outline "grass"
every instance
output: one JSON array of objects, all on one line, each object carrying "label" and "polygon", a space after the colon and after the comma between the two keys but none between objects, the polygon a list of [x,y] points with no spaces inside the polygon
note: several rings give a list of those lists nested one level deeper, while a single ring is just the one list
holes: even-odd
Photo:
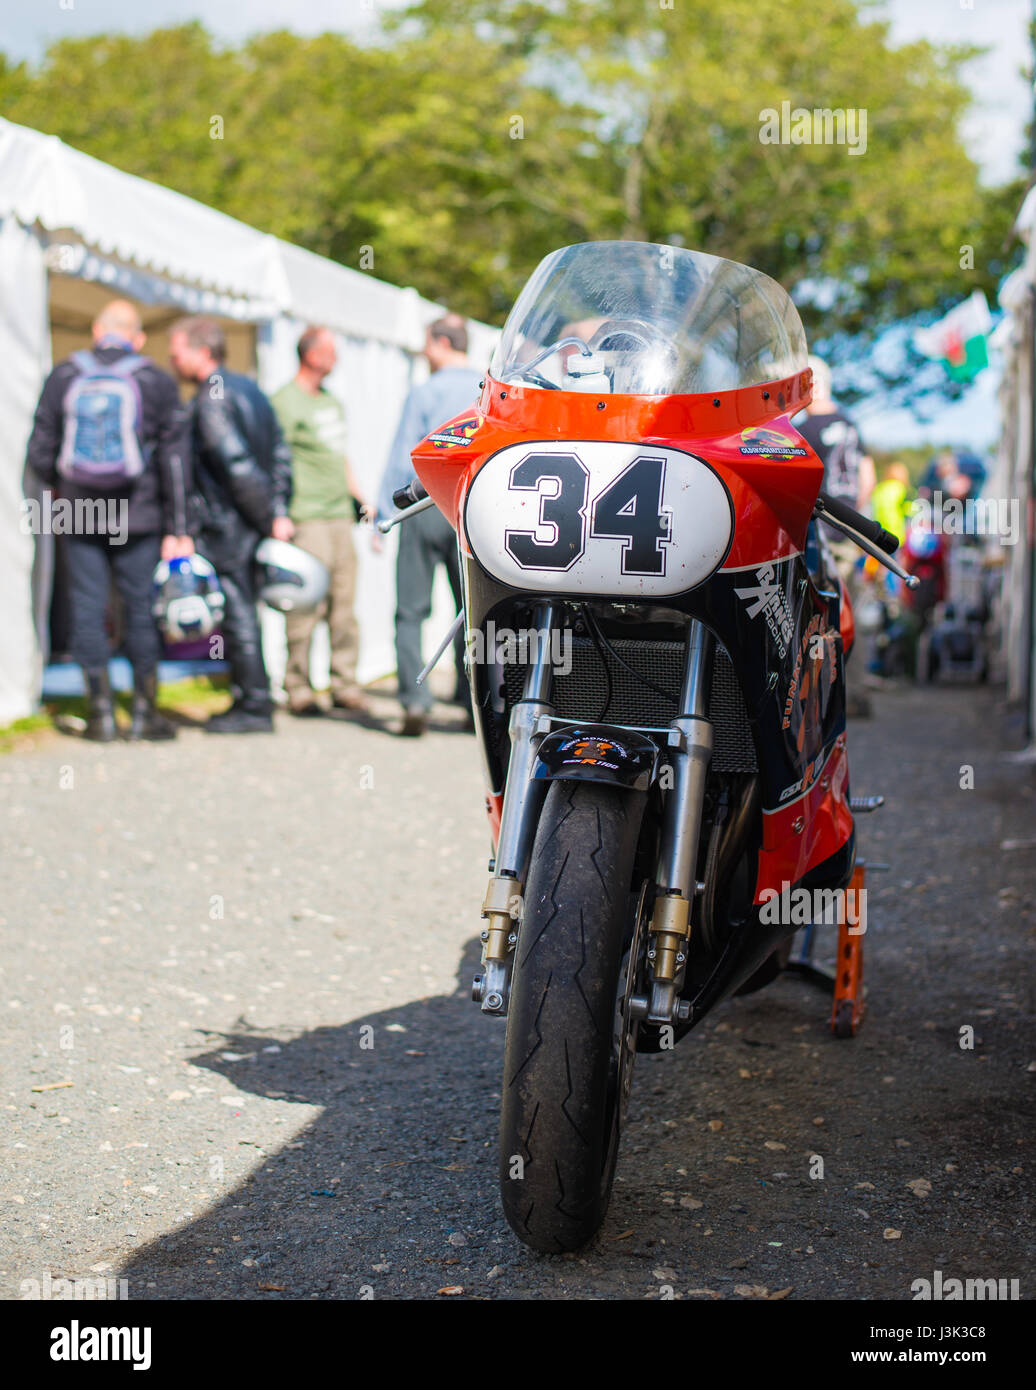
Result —
[{"label": "grass", "polygon": [[157,703],[160,708],[182,713],[213,713],[221,710],[226,706],[229,693],[229,677],[199,677],[160,686]]},{"label": "grass", "polygon": [[31,735],[41,730],[48,730],[52,728],[52,721],[49,713],[41,712],[15,721],[0,730],[0,754],[27,742]]},{"label": "grass", "polygon": [[[157,703],[160,709],[188,720],[200,719],[226,708],[229,692],[227,677],[189,679],[159,686]],[[71,718],[85,721],[89,711],[88,700],[83,697],[64,697],[48,701],[42,711],[0,728],[0,753],[26,748],[37,741],[38,736],[60,731],[61,725]],[[116,695],[117,718],[121,713],[120,725],[128,725],[132,695],[125,691]]]}]

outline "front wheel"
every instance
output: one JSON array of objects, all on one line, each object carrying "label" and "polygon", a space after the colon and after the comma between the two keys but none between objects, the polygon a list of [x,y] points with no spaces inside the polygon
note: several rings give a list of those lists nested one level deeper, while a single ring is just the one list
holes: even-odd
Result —
[{"label": "front wheel", "polygon": [[508,1011],[500,1137],[500,1179],[504,1214],[520,1239],[537,1250],[554,1253],[577,1249],[594,1237],[604,1218],[610,1196],[635,1035],[623,1006],[637,969],[624,969],[624,955],[638,954],[638,903],[633,892],[634,861],[647,795],[590,782],[556,781],[547,793],[531,860]]}]

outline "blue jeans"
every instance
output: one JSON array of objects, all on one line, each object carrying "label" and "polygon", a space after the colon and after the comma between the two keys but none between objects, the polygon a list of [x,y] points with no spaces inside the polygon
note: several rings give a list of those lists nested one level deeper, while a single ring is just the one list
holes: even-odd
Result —
[{"label": "blue jeans", "polygon": [[[460,566],[455,532],[438,509],[432,508],[401,523],[397,568],[396,644],[399,698],[406,710],[427,713],[433,704],[433,696],[428,681],[418,687],[416,679],[424,664],[421,648],[421,626],[431,611],[432,587],[437,565],[445,565],[454,599],[459,609],[461,602]],[[470,708],[470,693],[463,666],[464,636],[460,631],[455,642],[457,673],[456,702]]]}]

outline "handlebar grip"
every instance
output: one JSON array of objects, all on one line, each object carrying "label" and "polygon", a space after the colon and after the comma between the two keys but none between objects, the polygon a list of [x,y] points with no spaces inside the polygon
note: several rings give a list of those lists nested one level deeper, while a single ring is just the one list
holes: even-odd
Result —
[{"label": "handlebar grip", "polygon": [[857,531],[886,554],[894,555],[901,543],[900,539],[885,529],[876,521],[868,518],[848,505],[822,492],[818,496],[818,509],[821,516],[826,512],[832,517]]},{"label": "handlebar grip", "polygon": [[404,487],[393,492],[393,503],[398,510],[404,510],[429,495],[419,479],[415,478]]}]

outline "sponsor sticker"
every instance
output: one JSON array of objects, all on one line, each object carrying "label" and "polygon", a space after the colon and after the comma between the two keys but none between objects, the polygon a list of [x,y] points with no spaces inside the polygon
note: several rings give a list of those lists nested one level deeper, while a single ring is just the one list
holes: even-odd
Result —
[{"label": "sponsor sticker", "polygon": [[739,450],[742,455],[772,457],[804,457],[808,454],[805,448],[797,444],[795,440],[775,430],[762,427],[748,427],[741,432],[742,443]]},{"label": "sponsor sticker", "polygon": [[762,614],[780,658],[784,658],[791,643],[794,630],[794,617],[773,563],[768,563],[755,570],[755,586],[735,589],[735,594],[747,604],[747,617],[753,619]]},{"label": "sponsor sticker", "polygon": [[601,765],[614,770],[619,764],[608,759],[608,754],[616,751],[623,756],[626,751],[614,743],[598,737],[585,737],[568,741],[562,745],[562,752],[569,754],[563,760],[565,764]]},{"label": "sponsor sticker", "polygon": [[[804,706],[812,691],[815,696],[818,687],[827,692],[837,679],[838,671],[835,633],[824,627],[820,614],[814,614],[799,645],[786,696],[781,729],[788,730],[794,723],[800,727],[802,710],[796,708],[796,695],[799,707]],[[803,667],[808,656],[808,663]]]},{"label": "sponsor sticker", "polygon": [[466,418],[428,436],[428,440],[437,448],[466,447],[471,443],[472,438],[479,428],[480,422],[478,416]]}]

